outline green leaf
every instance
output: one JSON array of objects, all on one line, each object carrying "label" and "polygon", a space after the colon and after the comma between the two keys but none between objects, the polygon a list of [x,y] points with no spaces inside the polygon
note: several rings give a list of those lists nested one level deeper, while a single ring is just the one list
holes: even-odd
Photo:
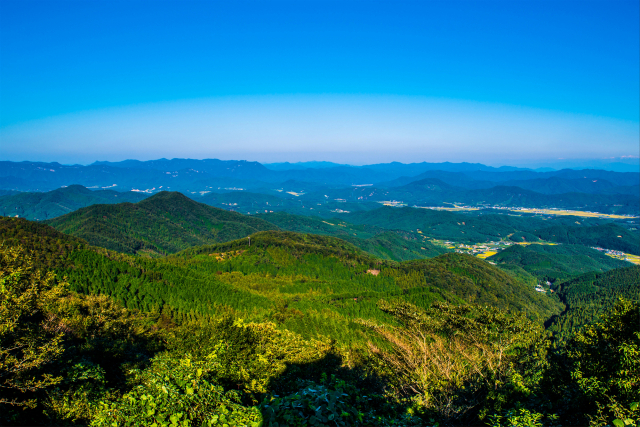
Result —
[{"label": "green leaf", "polygon": [[615,419],[614,421],[613,419],[613,424],[617,427],[624,427],[625,423],[621,420],[619,419]]}]

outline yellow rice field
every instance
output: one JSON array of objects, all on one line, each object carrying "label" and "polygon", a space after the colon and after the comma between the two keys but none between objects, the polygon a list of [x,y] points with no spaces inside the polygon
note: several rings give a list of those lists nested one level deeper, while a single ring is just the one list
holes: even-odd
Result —
[{"label": "yellow rice field", "polygon": [[484,259],[485,259],[491,256],[496,254],[498,252],[494,251],[486,251],[486,252],[475,255],[479,258]]},{"label": "yellow rice field", "polygon": [[514,242],[515,244],[522,245],[529,245],[533,244],[544,245],[558,245],[558,243],[557,243],[541,241],[539,242]]},{"label": "yellow rice field", "polygon": [[610,254],[606,254],[609,256],[613,258],[615,258],[628,261],[636,265],[640,265],[640,256],[625,253],[624,255],[620,256]]},{"label": "yellow rice field", "polygon": [[607,214],[592,212],[590,212],[567,210],[535,209],[519,209],[517,212],[551,215],[568,216],[591,217],[605,218],[616,219],[628,219],[635,218],[632,216],[619,215],[611,214]]}]

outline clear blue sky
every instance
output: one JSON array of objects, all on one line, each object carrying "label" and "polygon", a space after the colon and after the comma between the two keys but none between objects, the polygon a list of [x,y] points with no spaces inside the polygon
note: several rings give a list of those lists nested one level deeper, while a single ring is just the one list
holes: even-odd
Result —
[{"label": "clear blue sky", "polygon": [[[638,155],[639,87],[639,1],[424,1],[414,2],[338,1],[250,2],[228,1],[0,1],[0,128],[6,159],[83,161],[156,156],[184,157],[174,148],[177,143],[192,157],[239,157],[275,160],[341,159],[330,153],[344,153],[346,163],[368,160],[357,154],[370,134],[365,131],[371,122],[378,123],[376,114],[389,115],[412,108],[414,122],[400,126],[390,121],[383,144],[399,143],[398,161],[422,152],[437,151],[455,139],[450,161],[462,161],[467,148],[482,143],[488,156],[504,154],[503,144],[491,145],[491,129],[481,132],[481,140],[473,141],[474,130],[452,136],[451,130],[459,124],[472,122],[489,110],[495,127],[509,127],[515,114],[532,129],[548,128],[538,157]],[[450,130],[420,127],[424,115],[445,103]],[[232,101],[237,115],[229,118],[224,132],[206,127],[211,115]],[[267,112],[275,116],[254,134],[234,133],[232,123],[247,127],[247,117],[262,118]],[[155,134],[150,127],[168,117],[177,117],[172,128],[163,131],[172,137],[152,150]],[[583,152],[580,147],[583,125],[597,122],[599,139]],[[497,138],[512,138],[512,152],[503,161],[531,156],[531,141],[519,148],[515,132]],[[318,130],[337,125],[335,120],[325,118],[333,109],[344,111],[341,123],[346,140]],[[306,111],[292,135],[281,127],[290,126],[292,113]],[[109,129],[109,144],[87,129]],[[567,142],[564,152],[548,152],[560,140]],[[396,129],[414,128],[410,137]],[[202,120],[195,125],[192,118],[199,113]],[[129,130],[125,135],[113,129],[125,127]],[[255,115],[244,114],[243,105]],[[136,124],[130,117],[142,117]],[[349,140],[358,141],[349,149]]]}]

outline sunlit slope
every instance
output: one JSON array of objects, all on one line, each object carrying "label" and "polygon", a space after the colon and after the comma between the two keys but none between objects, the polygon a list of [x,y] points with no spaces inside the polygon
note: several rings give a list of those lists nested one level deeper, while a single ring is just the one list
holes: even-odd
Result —
[{"label": "sunlit slope", "polygon": [[348,223],[338,218],[328,219],[295,215],[283,212],[263,214],[258,216],[276,225],[282,229],[290,231],[328,235],[338,237],[351,243],[363,250],[383,259],[400,261],[433,257],[448,252],[446,248],[432,244],[425,235],[415,231],[389,230],[379,227],[364,224],[358,225]]},{"label": "sunlit slope", "polygon": [[[255,267],[262,273],[274,277],[282,274],[289,269],[291,275],[307,274],[312,278],[331,277],[336,273],[344,282],[337,281],[328,289],[331,294],[346,292],[346,299],[357,298],[360,305],[367,294],[358,293],[373,290],[385,293],[390,292],[389,297],[402,298],[421,305],[421,293],[436,290],[440,293],[450,294],[463,301],[492,305],[506,309],[521,310],[533,315],[547,316],[559,307],[545,296],[536,294],[533,289],[488,263],[468,255],[451,253],[424,260],[408,261],[399,263],[379,260],[348,243],[332,237],[287,232],[267,231],[253,235],[250,249],[245,239],[211,246],[188,249],[172,257],[203,262],[220,257],[221,253],[232,254],[229,259],[225,258],[216,261],[220,267],[250,275]],[[334,266],[328,270],[316,270],[327,261]],[[359,288],[359,281],[369,283],[375,289]],[[260,258],[246,262],[247,258],[259,254]]]},{"label": "sunlit slope", "polygon": [[163,254],[172,253],[193,246],[236,239],[258,231],[277,228],[271,224],[260,219],[212,207],[193,201],[180,193],[172,192],[161,192],[138,203],[123,203],[115,205],[94,205],[46,222],[64,233],[85,239],[93,245],[131,254],[143,252],[154,254]]},{"label": "sunlit slope", "polygon": [[581,245],[547,245],[533,244],[528,246],[514,245],[503,251],[486,259],[495,263],[499,266],[507,264],[520,267],[540,280],[547,280],[554,281],[558,279],[564,279],[591,271],[602,272],[616,268],[627,267],[630,263],[609,257],[598,251]]},{"label": "sunlit slope", "polygon": [[526,312],[530,316],[544,319],[561,311],[557,303],[485,262],[466,255],[448,254],[426,260],[399,263],[381,260],[340,239],[327,236],[278,231],[264,231],[251,235],[251,247],[247,238],[218,244],[191,248],[165,258],[143,258],[91,247],[81,241],[62,234],[43,224],[7,219],[0,236],[11,244],[21,244],[34,251],[40,266],[51,268],[60,277],[67,276],[72,290],[84,293],[110,295],[128,308],[167,313],[173,318],[192,319],[201,316],[218,316],[230,311],[243,318],[256,321],[268,319],[306,336],[325,335],[346,343],[368,339],[358,319],[368,319],[383,322],[391,321],[375,306],[380,299],[408,301],[424,308],[437,299],[456,303],[475,302]]}]

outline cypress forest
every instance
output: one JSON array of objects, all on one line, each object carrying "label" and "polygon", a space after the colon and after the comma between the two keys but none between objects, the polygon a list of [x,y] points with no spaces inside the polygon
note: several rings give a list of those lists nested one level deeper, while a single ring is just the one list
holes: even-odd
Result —
[{"label": "cypress forest", "polygon": [[[554,265],[543,259],[540,270],[528,268],[540,259],[538,251],[519,252],[502,263],[490,263],[470,255],[439,250],[427,258],[394,259],[366,251],[339,237],[284,230],[262,219],[225,214],[213,208],[185,218],[177,207],[184,199],[157,197],[163,205],[149,214],[154,196],[134,210],[131,204],[104,205],[59,217],[49,225],[18,218],[1,218],[0,337],[0,425],[177,426],[576,426],[637,425],[640,418],[640,267],[613,263],[583,274],[583,266]],[[529,279],[550,277],[551,270],[556,272],[553,293],[535,292]],[[210,236],[198,230],[214,230]]]}]

